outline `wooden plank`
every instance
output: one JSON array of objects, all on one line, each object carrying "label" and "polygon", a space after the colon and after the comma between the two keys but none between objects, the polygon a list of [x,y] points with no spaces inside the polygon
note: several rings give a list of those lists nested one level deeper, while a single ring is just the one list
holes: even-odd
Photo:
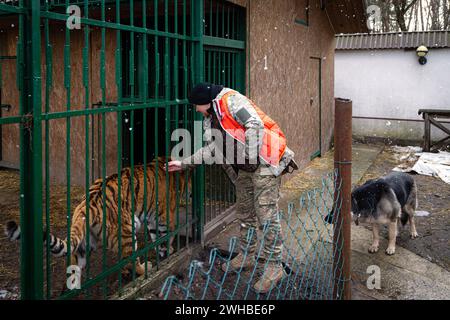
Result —
[{"label": "wooden plank", "polygon": [[216,235],[223,230],[226,226],[230,225],[233,221],[235,221],[237,217],[236,214],[236,206],[232,206],[232,207],[226,210],[218,216],[206,224],[204,230],[204,242],[207,242]]},{"label": "wooden plank", "polygon": [[437,120],[430,117],[430,121],[433,125],[441,130],[447,134],[450,135],[450,129],[447,128],[437,121]]},{"label": "wooden plank", "polygon": [[447,137],[433,144],[432,147],[436,147],[437,148],[444,144],[447,140],[450,140],[450,136]]},{"label": "wooden plank", "polygon": [[434,116],[449,117],[450,119],[450,109],[420,109],[419,111],[419,115],[423,115],[427,114],[430,116]]}]

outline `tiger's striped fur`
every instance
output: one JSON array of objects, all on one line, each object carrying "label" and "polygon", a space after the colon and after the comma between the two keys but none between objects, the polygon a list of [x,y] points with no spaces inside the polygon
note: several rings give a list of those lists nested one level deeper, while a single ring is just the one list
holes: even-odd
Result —
[{"label": "tiger's striped fur", "polygon": [[[144,166],[135,166],[133,178],[131,176],[131,168],[124,168],[121,173],[121,213],[120,217],[121,223],[121,235],[122,259],[132,255],[133,233],[132,195],[134,199],[134,229],[135,250],[137,250],[137,243],[136,234],[147,219],[147,227],[153,241],[156,241],[156,209],[158,204],[159,221],[158,225],[159,237],[164,237],[168,230],[173,231],[176,225],[176,219],[175,215],[177,195],[176,173],[168,173],[164,170],[165,158],[158,158],[158,170],[156,170],[156,160],[146,166],[146,173],[144,177]],[[106,226],[106,241],[108,249],[118,254],[119,246],[119,221],[118,206],[119,200],[118,175],[114,174],[104,179],[97,179],[89,189],[89,214],[90,248],[95,250],[98,242],[102,243],[103,226]],[[73,265],[77,264],[82,269],[86,264],[86,200],[85,197],[74,210],[70,232],[71,260]],[[49,238],[51,253],[55,256],[67,256],[67,239],[63,240],[50,233]],[[6,234],[11,241],[20,239],[20,228],[15,221],[9,221],[6,226]],[[179,174],[178,199],[181,199],[186,186],[185,174]],[[136,259],[136,273],[141,276],[145,271],[145,264]],[[168,254],[164,243],[159,246],[161,258]],[[103,196],[103,188],[105,184],[105,193],[106,213],[103,212],[104,201]],[[147,200],[144,208],[144,184],[148,185],[146,189]],[[169,195],[166,191],[166,178],[169,178]],[[158,194],[156,194],[156,176],[158,171]],[[169,227],[166,226],[167,212],[169,212]],[[44,242],[48,239],[44,233]],[[129,265],[125,268],[129,269],[133,266]]]}]

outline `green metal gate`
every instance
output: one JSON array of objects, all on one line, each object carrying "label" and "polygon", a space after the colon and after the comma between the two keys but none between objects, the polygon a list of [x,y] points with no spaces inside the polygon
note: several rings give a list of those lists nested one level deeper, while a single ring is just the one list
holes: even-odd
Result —
[{"label": "green metal gate", "polygon": [[[228,2],[217,0],[206,0],[204,10],[204,19],[205,23],[203,40],[204,44],[204,69],[205,79],[209,82],[226,86],[245,94],[245,80],[246,68],[245,64],[246,16],[246,9]],[[223,221],[224,216],[229,215],[229,211],[235,203],[235,190],[234,186],[228,177],[219,165],[215,165],[206,167],[206,175],[205,190],[206,194],[205,205],[205,229],[213,228],[219,222]]]},{"label": "green metal gate", "polygon": [[[17,29],[17,72],[15,76],[20,97],[18,115],[0,118],[0,126],[18,125],[20,133],[20,222],[21,230],[20,285],[21,299],[44,299],[80,297],[91,298],[105,298],[116,291],[120,293],[128,280],[122,277],[121,268],[137,258],[150,259],[151,251],[156,250],[156,267],[159,263],[158,246],[175,236],[176,251],[192,242],[200,241],[205,223],[219,214],[215,211],[205,218],[205,209],[216,201],[226,207],[234,202],[233,188],[222,173],[208,168],[205,188],[205,168],[201,167],[188,174],[192,182],[192,190],[186,190],[184,200],[177,196],[177,229],[152,243],[144,231],[143,247],[134,248],[131,257],[123,258],[120,242],[118,256],[110,257],[106,251],[106,234],[99,240],[103,249],[90,253],[90,232],[86,233],[87,267],[83,272],[81,289],[60,292],[68,276],[65,272],[70,265],[70,239],[71,215],[78,201],[84,197],[89,200],[89,189],[93,180],[117,173],[129,165],[132,177],[135,165],[148,163],[158,156],[169,157],[172,145],[171,132],[177,128],[185,128],[192,132],[194,121],[202,119],[187,102],[187,93],[193,85],[204,80],[220,83],[245,92],[245,10],[223,1],[155,0],[151,1],[119,1],[20,0],[8,1],[0,0],[0,22],[12,23]],[[48,236],[51,232],[67,238],[69,250],[66,260],[50,256]],[[80,10],[81,29],[69,28],[67,8],[76,4]],[[54,200],[64,204],[64,210],[55,215],[52,202],[59,191],[64,198]],[[57,157],[64,157],[63,175],[54,168]],[[83,182],[80,194],[74,182],[78,175]],[[55,178],[65,180],[64,185],[53,185]],[[44,231],[47,235],[47,246],[43,243]],[[86,220],[89,221],[89,207],[86,207]],[[120,205],[117,222],[121,223]],[[123,184],[119,175],[119,190]],[[133,269],[132,280],[137,277]],[[103,198],[107,191],[102,187]],[[122,200],[119,192],[118,203]]]}]

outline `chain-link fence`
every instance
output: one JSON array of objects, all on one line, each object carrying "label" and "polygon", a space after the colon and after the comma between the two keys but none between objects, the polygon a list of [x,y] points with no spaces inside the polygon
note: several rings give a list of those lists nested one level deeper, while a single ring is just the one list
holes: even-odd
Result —
[{"label": "chain-link fence", "polygon": [[[240,250],[237,238],[232,238],[229,243],[228,252],[215,248],[211,250],[208,261],[192,261],[186,277],[182,275],[167,278],[162,288],[162,296],[167,300],[189,299],[196,300],[299,300],[332,300],[342,296],[342,284],[345,280],[342,271],[342,252],[341,229],[336,227],[341,214],[341,184],[337,174],[332,173],[323,179],[321,187],[306,193],[295,203],[290,203],[286,211],[280,211],[280,217],[282,221],[283,252],[282,265],[285,271],[285,276],[277,283],[273,283],[269,291],[265,293],[260,293],[253,288],[255,283],[261,276],[267,268],[269,259],[263,258],[264,236],[268,229],[268,225],[264,225],[263,230],[250,230],[248,234],[249,239],[257,235],[259,242],[255,255],[257,263],[249,268],[239,268],[235,270],[231,267],[230,262]],[[246,265],[246,261],[253,258],[247,249],[243,251],[244,259],[242,266]]]}]

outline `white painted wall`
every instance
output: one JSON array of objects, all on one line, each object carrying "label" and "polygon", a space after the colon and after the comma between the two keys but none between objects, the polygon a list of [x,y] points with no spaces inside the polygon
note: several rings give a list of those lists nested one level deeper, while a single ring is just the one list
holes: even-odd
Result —
[{"label": "white painted wall", "polygon": [[[424,66],[419,65],[415,51],[395,50],[336,50],[335,97],[353,99],[353,112],[355,116],[396,118],[407,119],[423,119],[418,114],[418,109],[450,109],[450,48],[429,50],[428,63]],[[374,120],[368,120],[354,119],[353,124],[354,135],[359,136],[384,137],[411,140],[423,140],[424,125],[420,123]],[[443,135],[439,129],[433,128],[433,140],[442,139]],[[445,126],[450,127],[450,123]]]}]

